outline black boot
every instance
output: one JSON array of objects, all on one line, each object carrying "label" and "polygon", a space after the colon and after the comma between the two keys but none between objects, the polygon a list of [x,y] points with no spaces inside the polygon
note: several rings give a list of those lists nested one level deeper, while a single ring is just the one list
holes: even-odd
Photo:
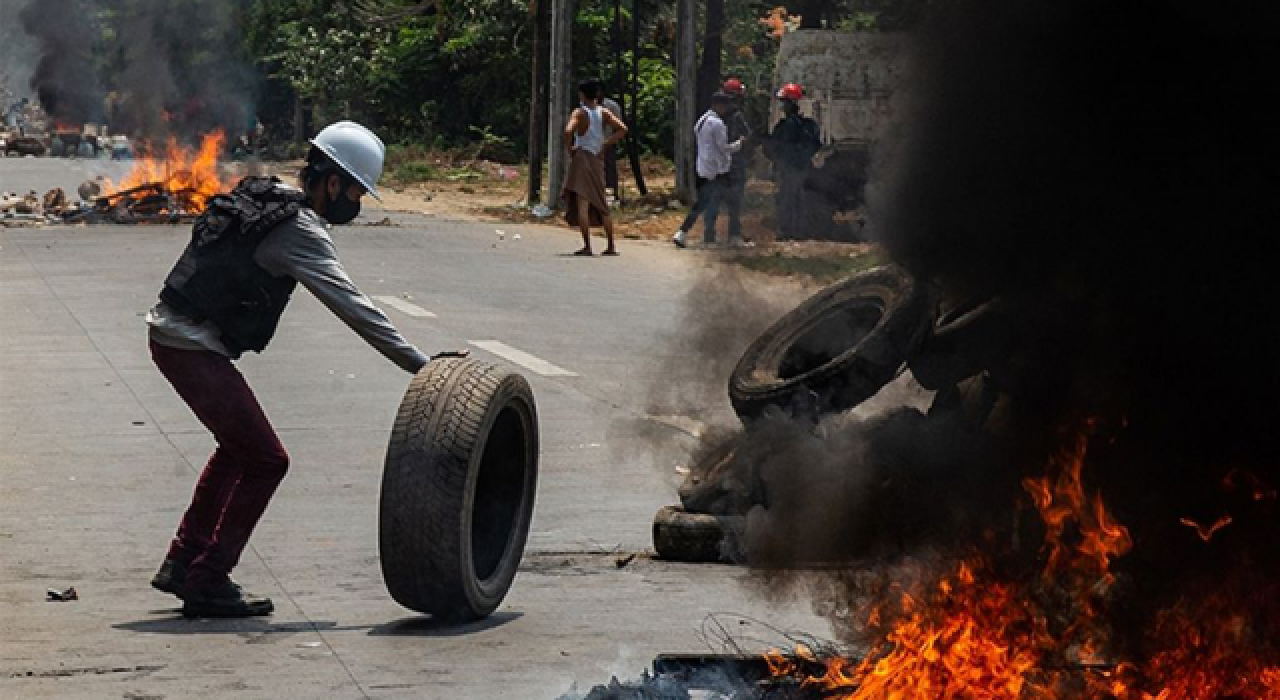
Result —
[{"label": "black boot", "polygon": [[240,618],[270,615],[274,610],[273,602],[268,598],[244,593],[242,588],[225,578],[219,582],[185,587],[179,594],[184,601],[183,616],[191,618]]},{"label": "black boot", "polygon": [[173,559],[165,559],[160,568],[151,581],[151,586],[159,591],[177,596],[185,583],[187,575],[187,564]]}]

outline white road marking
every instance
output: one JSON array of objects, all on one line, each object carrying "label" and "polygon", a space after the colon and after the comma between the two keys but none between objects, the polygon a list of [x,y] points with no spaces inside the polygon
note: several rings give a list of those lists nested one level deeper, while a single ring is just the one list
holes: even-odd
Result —
[{"label": "white road marking", "polygon": [[407,301],[395,296],[374,296],[373,299],[378,302],[384,304],[415,318],[437,318],[435,314]]},{"label": "white road marking", "polygon": [[564,369],[537,357],[507,345],[499,341],[487,340],[476,341],[472,340],[469,344],[498,356],[542,376],[559,377],[577,377],[576,373]]}]

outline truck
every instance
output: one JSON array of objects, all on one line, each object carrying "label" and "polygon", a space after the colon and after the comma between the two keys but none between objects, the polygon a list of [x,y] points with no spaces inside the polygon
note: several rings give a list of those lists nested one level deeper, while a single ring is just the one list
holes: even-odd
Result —
[{"label": "truck", "polygon": [[[873,150],[893,118],[892,97],[900,76],[904,42],[902,33],[819,29],[791,31],[782,36],[773,77],[775,87],[794,82],[804,87],[805,97],[800,103],[801,111],[819,124],[823,146],[814,159],[814,167],[807,178],[805,210],[812,219],[806,223],[815,238],[847,240],[860,238],[861,222],[854,214],[861,208]],[[775,99],[770,112],[770,127],[782,119],[781,106]]]}]

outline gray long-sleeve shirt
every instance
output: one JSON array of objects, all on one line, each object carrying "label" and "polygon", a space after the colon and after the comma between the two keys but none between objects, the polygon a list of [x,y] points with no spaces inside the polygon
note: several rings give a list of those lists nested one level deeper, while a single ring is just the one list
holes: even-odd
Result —
[{"label": "gray long-sleeve shirt", "polygon": [[[401,335],[382,311],[356,287],[339,261],[335,247],[319,216],[311,209],[305,208],[293,219],[281,224],[267,234],[254,252],[254,261],[271,275],[292,277],[374,348],[402,369],[414,374],[430,360]],[[212,322],[197,323],[161,302],[151,309],[146,318],[152,340],[160,344],[183,349],[203,349],[230,356],[220,338],[220,333]]]}]

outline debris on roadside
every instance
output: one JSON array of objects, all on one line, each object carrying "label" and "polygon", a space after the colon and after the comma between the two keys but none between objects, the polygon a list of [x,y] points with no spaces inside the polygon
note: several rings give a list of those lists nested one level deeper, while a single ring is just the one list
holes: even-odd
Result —
[{"label": "debris on roadside", "polygon": [[585,696],[572,689],[559,700],[686,700],[691,697],[712,697],[731,700],[819,700],[827,696],[821,683],[805,682],[807,678],[820,676],[821,661],[808,655],[790,655],[773,653],[756,655],[746,654],[664,654],[654,658],[652,672],[645,670],[637,681],[621,682],[614,676],[607,684],[594,686]]},{"label": "debris on roadside", "polygon": [[51,588],[47,590],[47,602],[67,602],[79,600],[78,593],[74,587],[70,587],[64,590],[59,590]]}]

